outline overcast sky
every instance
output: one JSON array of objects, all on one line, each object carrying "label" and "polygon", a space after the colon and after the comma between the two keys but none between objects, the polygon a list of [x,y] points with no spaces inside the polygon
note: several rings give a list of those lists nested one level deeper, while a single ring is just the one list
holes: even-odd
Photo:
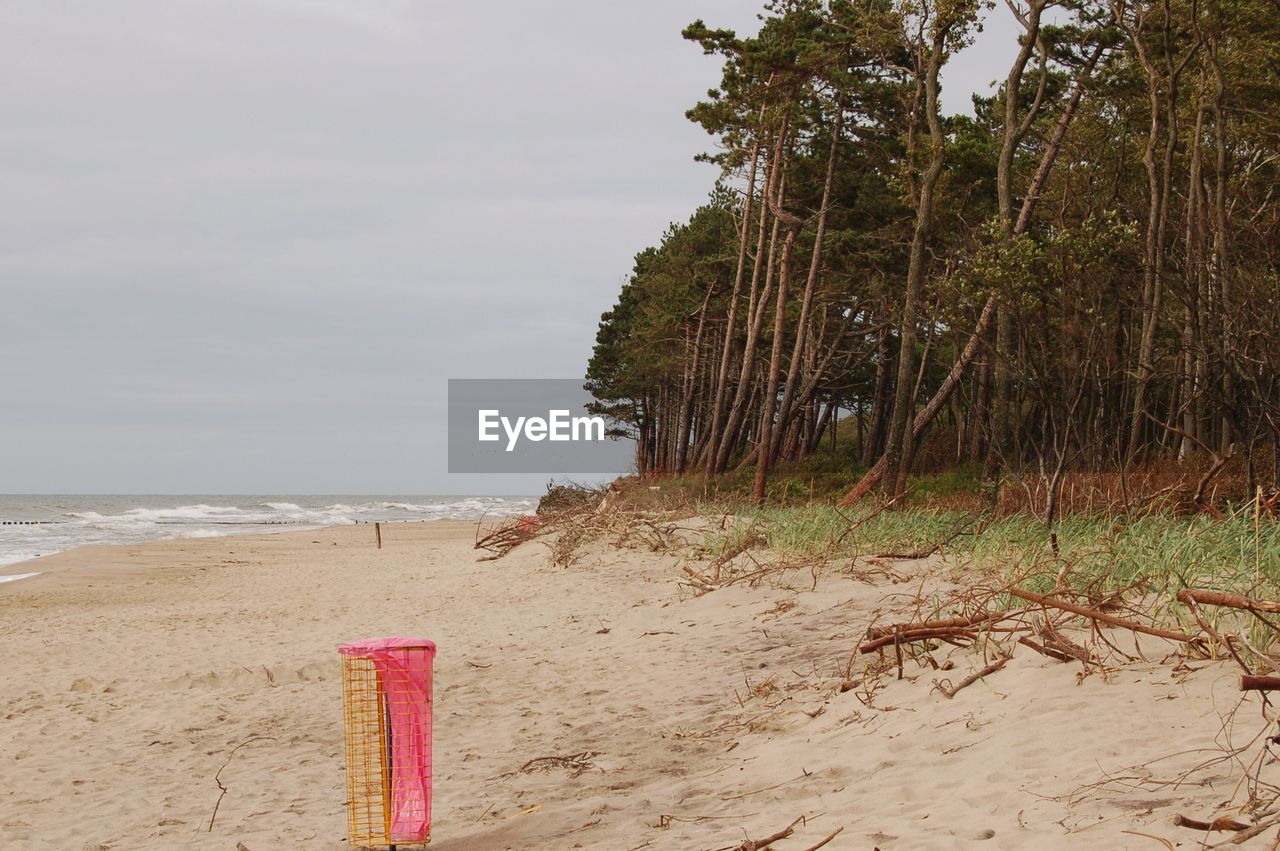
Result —
[{"label": "overcast sky", "polygon": [[[0,0],[0,493],[504,493],[540,491],[542,479],[447,475],[444,441],[445,380],[450,377],[580,377],[601,312],[610,306],[636,252],[701,203],[716,174],[693,158],[710,140],[682,115],[718,78],[717,62],[678,36],[691,19],[753,32],[758,3],[728,0],[445,3],[425,0]],[[1013,48],[1007,10],[1000,8],[980,43],[953,62],[944,83],[948,111],[968,110],[969,93],[1002,75]]]}]

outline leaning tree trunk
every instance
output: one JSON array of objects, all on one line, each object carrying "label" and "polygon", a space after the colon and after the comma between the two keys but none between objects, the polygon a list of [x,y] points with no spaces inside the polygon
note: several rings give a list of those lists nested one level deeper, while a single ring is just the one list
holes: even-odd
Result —
[{"label": "leaning tree trunk", "polygon": [[939,114],[938,79],[944,52],[945,29],[936,26],[926,61],[924,109],[931,140],[930,163],[921,177],[917,199],[915,224],[909,257],[906,287],[899,331],[899,351],[894,402],[888,430],[886,454],[886,475],[883,483],[886,496],[892,499],[900,497],[906,472],[902,462],[909,449],[908,422],[914,407],[916,326],[919,301],[922,293],[927,261],[925,247],[930,234],[935,203],[935,188],[945,163],[945,142]]},{"label": "leaning tree trunk", "polygon": [[[1084,92],[1085,83],[1103,54],[1104,45],[1098,44],[1077,80],[1069,99],[1042,156],[1040,163],[1024,198],[1018,221],[1015,225],[1015,233],[1025,232],[1039,197],[1055,162],[1063,140]],[[912,426],[914,438],[919,440],[960,383],[969,364],[979,350],[996,311],[998,293],[992,292],[988,297],[969,340],[937,391],[924,408],[917,414]],[[888,459],[883,454],[855,486],[848,491],[841,500],[840,505],[846,507],[856,502],[872,490],[884,477]]]},{"label": "leaning tree trunk", "polygon": [[[1012,177],[1015,153],[1039,113],[1048,81],[1047,52],[1039,41],[1040,20],[1048,0],[1031,0],[1025,22],[1026,32],[1022,40],[1022,47],[1009,71],[1005,87],[1005,110],[1002,143],[997,163],[997,195],[1001,238],[1008,240],[1016,236],[1013,214],[1013,194]],[[1015,330],[1011,304],[998,304],[996,323],[996,344],[990,400],[991,425],[984,474],[993,502],[998,499],[999,473],[1002,456],[1007,450],[1011,425],[1009,406],[1012,383],[1012,364]],[[1021,84],[1026,67],[1036,48],[1040,48],[1039,81],[1035,98],[1023,118],[1019,119]]]}]

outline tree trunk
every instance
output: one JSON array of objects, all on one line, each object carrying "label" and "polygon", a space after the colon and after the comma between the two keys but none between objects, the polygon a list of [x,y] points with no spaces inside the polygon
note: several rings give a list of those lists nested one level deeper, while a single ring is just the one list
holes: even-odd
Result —
[{"label": "tree trunk", "polygon": [[[1100,43],[1095,49],[1077,81],[1042,156],[1036,173],[1026,193],[1014,233],[1025,232],[1041,192],[1060,150],[1062,142],[1084,92],[1085,84],[1103,53],[1105,47]],[[916,440],[920,438],[959,384],[969,364],[977,352],[994,316],[999,294],[993,292],[988,297],[969,340],[939,388],[924,409],[917,414],[912,427]],[[855,486],[849,490],[841,500],[840,506],[852,505],[868,493],[881,481],[887,466],[886,456],[882,455]]]},{"label": "tree trunk", "polygon": [[[777,397],[785,332],[786,304],[791,274],[791,260],[796,240],[802,225],[799,219],[792,218],[787,221],[787,230],[781,254],[778,276],[778,287],[770,361],[760,410],[761,414],[753,492],[753,499],[758,504],[764,503],[766,482],[773,454],[774,409]],[[785,212],[780,205],[773,210],[776,220],[781,220]]]},{"label": "tree trunk", "polygon": [[[779,231],[779,222],[774,218],[765,267],[763,292],[756,298],[756,286],[762,266],[758,252],[752,283],[753,302],[749,303],[748,331],[738,383],[719,447],[714,448],[714,466],[708,470],[712,474],[718,474],[726,468],[733,447],[738,441],[740,429],[746,412],[745,403],[754,364],[755,352],[764,317],[764,307],[771,293],[774,270],[773,259]],[[773,204],[768,200],[775,191],[780,198],[785,194],[785,181],[783,155],[788,126],[785,120],[779,131],[772,159],[768,164],[769,172],[765,196],[767,201],[761,205],[761,239],[763,240],[766,213]]]},{"label": "tree trunk", "polygon": [[945,142],[939,114],[938,93],[938,77],[943,59],[946,31],[935,23],[934,33],[926,54],[924,111],[931,139],[930,163],[921,177],[916,207],[915,224],[909,257],[906,287],[899,331],[899,352],[894,403],[888,429],[886,449],[886,475],[883,483],[886,496],[892,499],[900,496],[906,472],[902,462],[909,449],[908,423],[914,408],[914,378],[917,313],[926,271],[926,243],[930,233],[935,203],[935,188],[944,166]]},{"label": "tree trunk", "polygon": [[[747,262],[750,222],[754,197],[760,145],[758,140],[753,146],[746,190],[743,203],[742,226],[733,287],[730,298],[724,340],[711,409],[707,445],[711,448],[705,460],[708,473],[714,473],[714,457],[723,415],[740,293],[744,282]],[[751,287],[754,294],[758,277],[759,261],[765,237],[766,225],[762,203],[757,243],[757,259]],[[762,105],[759,124],[763,125],[764,109]]]}]

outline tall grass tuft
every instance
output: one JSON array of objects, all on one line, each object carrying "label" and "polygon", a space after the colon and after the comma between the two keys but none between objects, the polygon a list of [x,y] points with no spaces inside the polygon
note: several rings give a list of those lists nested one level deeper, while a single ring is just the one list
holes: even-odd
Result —
[{"label": "tall grass tuft", "polygon": [[1030,574],[1029,587],[1051,588],[1057,576],[1066,568],[1075,586],[1088,585],[1102,590],[1144,583],[1150,590],[1174,592],[1181,587],[1204,587],[1270,596],[1280,593],[1280,523],[1269,519],[1258,520],[1248,506],[1219,518],[1156,513],[1135,517],[1068,516],[1049,527],[1038,519],[1025,514],[991,518],[972,512],[928,508],[877,512],[871,508],[841,510],[822,504],[769,507],[732,507],[737,524],[748,524],[764,536],[770,548],[787,555],[853,557],[923,551],[941,543],[940,551],[959,569],[1012,576]]}]

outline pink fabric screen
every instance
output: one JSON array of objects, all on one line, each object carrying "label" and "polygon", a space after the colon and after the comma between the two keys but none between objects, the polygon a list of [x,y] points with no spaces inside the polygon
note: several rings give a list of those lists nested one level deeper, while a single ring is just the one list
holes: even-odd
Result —
[{"label": "pink fabric screen", "polygon": [[419,638],[397,637],[373,639],[342,646],[338,649],[343,655],[370,660],[378,671],[383,689],[388,723],[391,773],[392,839],[398,842],[422,842],[430,838],[431,778],[432,666],[436,648],[433,642]]}]

